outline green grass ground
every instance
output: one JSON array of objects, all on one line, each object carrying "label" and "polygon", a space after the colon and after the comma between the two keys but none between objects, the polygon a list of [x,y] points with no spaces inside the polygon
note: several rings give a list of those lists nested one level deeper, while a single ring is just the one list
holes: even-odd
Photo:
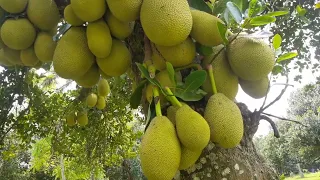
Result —
[{"label": "green grass ground", "polygon": [[300,178],[300,177],[299,175],[294,177],[289,177],[284,180],[294,180],[298,179],[307,180],[320,180],[320,172],[317,173],[314,173],[304,174],[305,177],[304,178]]}]

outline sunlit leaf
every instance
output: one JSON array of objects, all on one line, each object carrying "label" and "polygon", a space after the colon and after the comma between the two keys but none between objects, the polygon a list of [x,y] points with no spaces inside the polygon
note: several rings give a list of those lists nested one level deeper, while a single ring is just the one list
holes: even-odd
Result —
[{"label": "sunlit leaf", "polygon": [[232,2],[227,2],[227,7],[229,10],[231,14],[237,23],[240,24],[242,20],[242,14],[238,7]]},{"label": "sunlit leaf", "polygon": [[289,11],[274,11],[276,12],[271,12],[266,14],[266,15],[271,16],[281,16],[285,15],[289,13]]},{"label": "sunlit leaf", "polygon": [[278,56],[277,63],[287,60],[291,59],[297,56],[299,54],[295,52],[291,52],[284,54],[279,57]]},{"label": "sunlit leaf", "polygon": [[172,83],[176,84],[175,73],[175,71],[171,63],[170,62],[166,62],[166,68],[168,72],[169,76],[170,79]]},{"label": "sunlit leaf", "polygon": [[318,9],[320,8],[320,2],[319,2],[315,4],[315,8]]},{"label": "sunlit leaf", "polygon": [[282,40],[281,36],[278,34],[276,34],[273,39],[273,45],[274,49],[277,49],[281,46]]},{"label": "sunlit leaf", "polygon": [[259,16],[255,17],[250,20],[250,25],[256,26],[260,26],[264,25],[269,24],[276,21],[276,18],[274,17],[269,16],[265,15],[261,16]]},{"label": "sunlit leaf", "polygon": [[299,5],[297,5],[296,9],[297,13],[301,16],[305,16],[305,15],[307,11],[307,10],[303,8]]},{"label": "sunlit leaf", "polygon": [[259,1],[257,0],[251,0],[249,4],[248,17],[253,17],[257,15],[260,10],[261,6],[259,6]]},{"label": "sunlit leaf", "polygon": [[222,23],[218,21],[217,24],[220,35],[224,42],[224,44],[228,44],[228,40],[226,36],[227,31],[227,27]]}]

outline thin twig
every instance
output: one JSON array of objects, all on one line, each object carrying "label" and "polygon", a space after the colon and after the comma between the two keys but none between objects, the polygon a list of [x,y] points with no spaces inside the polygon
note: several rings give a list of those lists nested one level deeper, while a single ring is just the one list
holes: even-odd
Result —
[{"label": "thin twig", "polygon": [[276,125],[272,120],[272,119],[265,115],[261,115],[260,118],[261,119],[266,120],[271,125],[274,132],[274,136],[277,138],[281,137],[280,136],[279,132]]},{"label": "thin twig", "polygon": [[260,113],[263,112],[262,110],[265,105],[269,92],[271,87],[270,84],[272,76],[272,73],[269,78],[269,82],[266,96],[265,97],[262,105],[259,110]]},{"label": "thin twig", "polygon": [[305,125],[298,121],[294,120],[293,120],[286,118],[281,117],[267,113],[262,112],[262,114],[272,117],[277,118],[280,120],[293,122],[299,124],[303,126],[307,127],[309,126]]}]

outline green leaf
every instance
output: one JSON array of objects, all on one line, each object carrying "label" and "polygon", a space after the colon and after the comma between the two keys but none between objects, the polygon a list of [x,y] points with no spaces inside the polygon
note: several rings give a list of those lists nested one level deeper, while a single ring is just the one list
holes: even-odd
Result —
[{"label": "green leaf", "polygon": [[226,36],[227,28],[224,24],[218,21],[217,24],[220,35],[222,38],[224,42],[224,44],[228,44],[228,40]]},{"label": "green leaf", "polygon": [[241,11],[242,12],[246,12],[244,11],[248,8],[249,4],[249,1],[247,0],[232,0],[232,1]]},{"label": "green leaf", "polygon": [[265,15],[272,16],[280,16],[285,15],[289,13],[289,11],[276,11],[268,13]]},{"label": "green leaf", "polygon": [[275,75],[276,75],[282,72],[283,71],[283,67],[277,65],[276,67],[275,65],[272,71],[272,74]]},{"label": "green leaf", "polygon": [[205,82],[207,75],[206,71],[204,70],[196,70],[198,71],[191,72],[185,79],[185,91],[193,91],[197,89]]},{"label": "green leaf", "polygon": [[168,72],[169,76],[169,77],[172,83],[173,82],[176,86],[175,71],[171,63],[170,62],[166,62],[166,68]]},{"label": "green leaf", "polygon": [[256,16],[260,10],[261,7],[259,5],[258,0],[251,0],[249,4],[248,16],[249,18],[252,17]]},{"label": "green leaf", "polygon": [[140,83],[132,94],[130,98],[130,104],[131,108],[135,109],[138,108],[139,105],[141,101],[143,88],[144,88],[147,82],[148,81],[144,80],[140,82]]},{"label": "green leaf", "polygon": [[198,9],[198,10],[206,12],[211,14],[212,12],[212,11],[208,5],[202,0],[189,0],[189,5],[193,8]]},{"label": "green leaf", "polygon": [[148,81],[154,85],[158,86],[160,88],[161,92],[165,94],[165,92],[161,86],[161,85],[155,78],[151,79],[153,78],[150,78],[148,70],[141,64],[140,63],[136,63],[137,66],[140,71]]},{"label": "green leaf", "polygon": [[260,16],[256,17],[255,17],[250,20],[250,25],[256,26],[260,26],[268,24],[276,21],[276,18],[274,17],[269,16],[265,15]]},{"label": "green leaf", "polygon": [[227,2],[227,7],[229,10],[231,14],[237,23],[240,24],[242,20],[242,14],[238,7],[232,2]]},{"label": "green leaf", "polygon": [[213,52],[212,47],[206,46],[203,45],[197,42],[196,43],[196,50],[200,55],[207,56],[211,55]]},{"label": "green leaf", "polygon": [[201,89],[196,90],[198,91],[189,92],[179,91],[177,88],[177,93],[176,91],[175,95],[180,98],[184,101],[198,101],[202,99],[207,93]]},{"label": "green leaf", "polygon": [[305,15],[307,11],[307,10],[303,8],[299,5],[297,5],[296,10],[298,14],[298,15],[302,16],[306,16]]},{"label": "green leaf", "polygon": [[291,52],[284,54],[279,57],[278,56],[277,63],[287,60],[291,59],[297,56],[299,54],[295,52]]},{"label": "green leaf", "polygon": [[281,46],[282,40],[281,36],[278,34],[276,34],[273,39],[273,45],[274,49],[277,49]]}]

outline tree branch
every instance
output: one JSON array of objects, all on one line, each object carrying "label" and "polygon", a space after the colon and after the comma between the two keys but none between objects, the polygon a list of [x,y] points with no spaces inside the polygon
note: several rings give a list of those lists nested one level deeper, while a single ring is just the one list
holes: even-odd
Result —
[{"label": "tree branch", "polygon": [[280,136],[279,132],[276,125],[272,120],[272,119],[265,115],[261,115],[260,118],[261,119],[266,120],[271,125],[274,132],[274,136],[277,138],[281,137]]},{"label": "tree branch", "polygon": [[288,121],[296,123],[306,127],[309,127],[305,125],[298,121],[289,119],[287,118],[285,118],[274,115],[262,112],[262,114],[272,117],[276,118],[280,120]]}]

